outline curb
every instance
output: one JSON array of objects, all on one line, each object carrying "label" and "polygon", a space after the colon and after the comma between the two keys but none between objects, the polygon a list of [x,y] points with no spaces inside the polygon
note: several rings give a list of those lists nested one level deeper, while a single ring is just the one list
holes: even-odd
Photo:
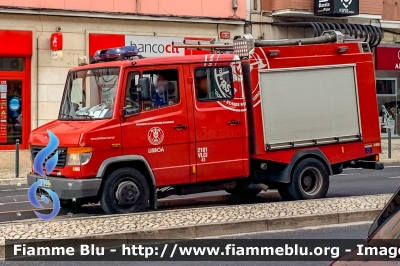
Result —
[{"label": "curb", "polygon": [[26,185],[27,183],[27,179],[22,177],[18,177],[20,178],[4,179],[0,179],[0,186],[7,186],[20,184],[22,185]]},{"label": "curb", "polygon": [[[191,239],[237,234],[263,232],[276,230],[293,229],[298,229],[306,227],[327,225],[342,224],[358,222],[372,222],[380,213],[382,209],[370,209],[368,210],[352,211],[333,213],[326,213],[314,215],[308,215],[249,220],[235,221],[221,223],[192,225],[155,229],[150,229],[134,231],[124,231],[117,233],[106,233],[95,235],[91,235],[68,237],[57,239],[38,239],[38,242],[45,242],[51,240],[64,240],[72,247],[79,247],[79,243],[75,239],[87,240],[96,239],[109,239],[118,240],[118,243],[111,241],[106,242],[104,247],[115,247],[124,244],[128,244],[136,240],[140,240]],[[4,259],[5,249],[5,244],[4,240],[0,240],[0,260]]]}]

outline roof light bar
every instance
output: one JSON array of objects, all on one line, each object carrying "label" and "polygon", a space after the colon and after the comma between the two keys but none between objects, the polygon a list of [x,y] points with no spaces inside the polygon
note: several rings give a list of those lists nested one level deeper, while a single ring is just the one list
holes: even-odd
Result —
[{"label": "roof light bar", "polygon": [[138,56],[139,52],[137,48],[138,47],[131,45],[133,46],[126,46],[99,50],[95,52],[94,56],[93,56],[96,62],[106,61],[119,60],[123,60],[128,59],[135,56]]}]

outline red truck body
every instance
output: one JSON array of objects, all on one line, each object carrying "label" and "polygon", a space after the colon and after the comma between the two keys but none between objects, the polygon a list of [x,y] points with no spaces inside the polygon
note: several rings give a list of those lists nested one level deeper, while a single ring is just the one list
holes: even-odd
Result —
[{"label": "red truck body", "polygon": [[[33,158],[49,143],[48,130],[59,139],[58,152],[58,163],[55,169],[45,177],[39,176],[34,169],[28,176],[28,183],[32,184],[42,178],[49,180],[49,187],[58,193],[63,206],[72,206],[101,201],[103,208],[107,213],[121,213],[141,210],[143,206],[133,207],[149,201],[156,208],[156,199],[173,194],[181,195],[206,191],[224,189],[233,194],[244,196],[254,195],[267,188],[278,188],[283,197],[289,199],[317,198],[325,195],[329,185],[329,175],[339,174],[345,167],[359,167],[373,169],[383,169],[383,165],[378,162],[381,145],[374,71],[373,55],[361,42],[255,47],[246,60],[235,54],[214,54],[168,57],[146,58],[105,62],[85,65],[71,69],[63,99],[70,97],[68,91],[70,79],[75,72],[101,69],[117,69],[113,113],[108,119],[75,119],[63,116],[63,103],[60,112],[60,118],[36,129],[31,133],[29,142]],[[180,99],[168,106],[146,110],[145,101],[140,101],[140,111],[128,116],[125,111],[131,75],[135,73],[136,79],[143,78],[146,71],[166,71],[172,69],[178,74],[175,86]],[[196,70],[214,74],[217,95],[223,95],[231,90],[233,94],[231,98],[201,101],[196,94]],[[346,119],[346,113],[340,113],[341,109],[351,110],[351,103],[335,109],[334,102],[326,102],[326,107],[333,107],[336,111],[313,109],[312,105],[325,104],[315,100],[319,97],[325,102],[334,97],[338,103],[345,102],[330,88],[338,81],[338,93],[354,95],[354,112]],[[123,190],[130,194],[143,194],[143,198],[125,199],[132,205],[115,203],[123,196]],[[87,154],[88,160],[77,164],[69,163],[71,154]],[[308,75],[315,77],[306,87],[299,83],[283,83],[304,78]],[[307,186],[315,182],[314,192],[300,191],[302,181]],[[355,88],[340,86],[344,80],[352,81],[352,74]],[[316,117],[316,121],[302,122],[302,112],[309,117]],[[315,98],[307,96],[307,86],[314,89]],[[293,102],[277,101],[283,95],[287,95]],[[354,128],[348,131],[341,129],[340,116],[345,120],[343,127]],[[319,96],[318,87],[330,89]],[[325,118],[332,121],[325,121],[319,116],[326,111]],[[310,170],[310,175],[296,173]],[[337,72],[332,80],[326,76]],[[299,94],[291,97],[290,89]],[[122,175],[128,176],[128,180],[123,182]],[[328,92],[333,95],[323,99]],[[284,128],[292,123],[293,128]],[[299,97],[298,105],[294,100]]]}]

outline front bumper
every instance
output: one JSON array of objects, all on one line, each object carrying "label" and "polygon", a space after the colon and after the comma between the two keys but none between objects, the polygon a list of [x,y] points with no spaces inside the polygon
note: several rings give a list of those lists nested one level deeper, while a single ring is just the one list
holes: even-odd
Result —
[{"label": "front bumper", "polygon": [[96,197],[100,189],[102,180],[97,178],[89,179],[72,179],[57,177],[46,177],[44,178],[38,175],[34,174],[27,174],[27,180],[29,187],[33,184],[39,179],[49,180],[50,185],[46,187],[38,187],[41,188],[47,188],[55,192],[60,199],[66,200],[87,198],[92,197]]}]

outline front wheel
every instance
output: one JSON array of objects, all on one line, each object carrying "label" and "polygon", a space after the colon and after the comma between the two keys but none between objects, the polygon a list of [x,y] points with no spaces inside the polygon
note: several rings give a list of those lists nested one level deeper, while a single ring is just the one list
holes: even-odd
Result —
[{"label": "front wheel", "polygon": [[108,214],[122,214],[142,211],[148,206],[149,200],[149,186],[143,174],[137,170],[132,168],[124,168],[113,171],[107,178],[104,183],[100,201],[103,210]]},{"label": "front wheel", "polygon": [[292,172],[291,178],[291,182],[288,184],[282,184],[278,189],[279,192],[282,198],[286,200],[298,200],[315,199],[325,197],[328,191],[329,187],[329,173],[324,164],[320,160],[313,158],[308,158],[300,161],[294,168]]}]

